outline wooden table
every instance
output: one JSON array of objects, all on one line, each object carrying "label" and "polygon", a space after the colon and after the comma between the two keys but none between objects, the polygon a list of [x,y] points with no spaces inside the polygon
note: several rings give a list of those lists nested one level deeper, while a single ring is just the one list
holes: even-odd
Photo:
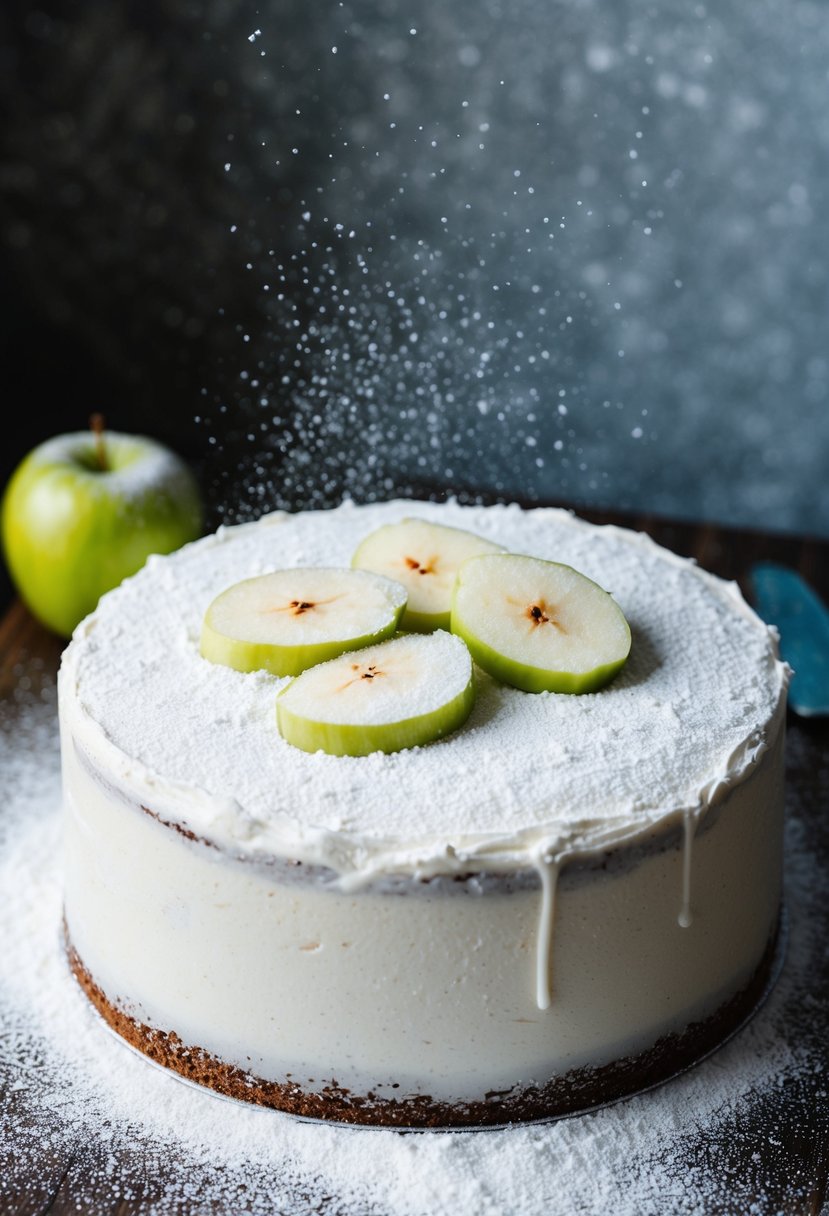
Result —
[{"label": "wooden table", "polygon": [[[750,1216],[829,1216],[829,1106],[821,1073],[829,1073],[829,947],[821,971],[814,975],[814,1003],[803,1031],[814,1059],[814,1071],[756,1103],[749,1124],[733,1142],[707,1142],[703,1132],[695,1168],[743,1179],[742,1194],[753,1177],[762,1178]],[[797,569],[829,603],[829,542],[639,517],[621,517],[607,513],[580,512],[596,523],[620,523],[647,531],[662,544],[726,578],[737,580],[747,590],[747,573],[755,560],[773,560]],[[790,787],[797,791],[799,813],[808,823],[814,848],[826,861],[825,873],[829,874],[829,808],[826,789],[829,778],[829,720],[805,721],[790,715]],[[36,624],[19,602],[12,606],[0,623],[0,696],[5,714],[14,714],[14,694],[22,672],[36,684],[39,672],[53,678],[63,644]],[[44,1154],[35,1177],[2,1211],[7,1216],[77,1216],[79,1195],[89,1193],[82,1185],[94,1145],[78,1145],[74,1151]],[[133,1190],[130,1197],[99,1190],[95,1197],[94,1216],[132,1216],[143,1211],[155,1192],[152,1177],[144,1179],[144,1193]],[[739,1216],[750,1207],[713,1207],[707,1216]],[[4,1102],[9,1101],[10,1075],[0,1075]]]}]

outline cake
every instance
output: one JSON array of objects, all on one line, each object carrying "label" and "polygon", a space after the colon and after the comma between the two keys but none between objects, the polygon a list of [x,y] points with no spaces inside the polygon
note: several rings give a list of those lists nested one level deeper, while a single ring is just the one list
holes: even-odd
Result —
[{"label": "cake", "polygon": [[[392,502],[291,515],[278,513],[216,533],[146,567],[106,597],[77,630],[63,658],[59,686],[66,824],[65,940],[72,971],[103,1019],[132,1046],[180,1075],[232,1097],[314,1118],[412,1127],[488,1125],[572,1113],[651,1085],[700,1057],[744,1020],[767,985],[779,935],[786,670],[770,632],[736,589],[632,531],[591,526],[559,510]],[[283,681],[264,672],[241,673],[201,658],[198,641],[206,607],[229,584],[280,568],[347,565],[357,545],[372,529],[411,516],[467,529],[510,550],[569,564],[610,591],[629,621],[633,640],[628,663],[605,689],[584,695],[521,692],[477,671],[477,703],[463,728],[423,747],[358,757],[309,754],[287,744],[276,730],[275,699]]]}]

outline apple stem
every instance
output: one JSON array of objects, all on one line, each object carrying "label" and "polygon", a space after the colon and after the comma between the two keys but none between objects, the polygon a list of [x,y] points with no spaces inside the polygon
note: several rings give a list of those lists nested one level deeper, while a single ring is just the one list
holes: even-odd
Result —
[{"label": "apple stem", "polygon": [[95,451],[100,470],[103,472],[108,471],[109,466],[104,438],[105,420],[102,414],[98,413],[94,413],[90,418],[89,423],[90,428],[93,433],[95,444]]}]

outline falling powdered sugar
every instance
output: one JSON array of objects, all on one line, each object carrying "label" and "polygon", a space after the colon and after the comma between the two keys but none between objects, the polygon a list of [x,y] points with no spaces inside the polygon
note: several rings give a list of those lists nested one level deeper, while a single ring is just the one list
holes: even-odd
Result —
[{"label": "falling powdered sugar", "polygon": [[809,994],[827,918],[817,895],[816,866],[805,816],[790,818],[788,864],[789,956],[782,978],[767,1004],[749,1026],[711,1059],[661,1088],[594,1113],[557,1122],[473,1133],[402,1133],[301,1122],[273,1111],[244,1107],[182,1083],[128,1050],[107,1032],[74,984],[62,953],[58,745],[52,691],[47,683],[41,698],[27,692],[2,717],[0,764],[6,796],[0,825],[3,951],[0,955],[0,1069],[6,1093],[0,1135],[0,1205],[22,1197],[50,1202],[61,1185],[88,1216],[112,1211],[120,1197],[149,1216],[167,1213],[327,1213],[331,1216],[436,1216],[451,1212],[532,1216],[614,1212],[618,1216],[788,1211],[798,1188],[797,1172],[787,1168],[780,1184],[771,1133],[821,1096]]}]

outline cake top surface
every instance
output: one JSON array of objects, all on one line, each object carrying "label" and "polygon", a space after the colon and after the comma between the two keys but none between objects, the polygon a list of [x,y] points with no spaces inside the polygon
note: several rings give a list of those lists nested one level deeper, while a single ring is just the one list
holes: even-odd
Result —
[{"label": "cake top surface", "polygon": [[[429,874],[479,868],[506,869],[631,838],[668,818],[703,810],[720,790],[744,776],[770,741],[783,703],[787,669],[778,660],[774,636],[747,606],[737,590],[631,531],[591,526],[560,510],[507,507],[473,508],[406,501],[297,514],[274,513],[253,524],[226,528],[165,558],[151,558],[142,571],[106,596],[78,630],[63,659],[60,706],[65,730],[125,792],[159,815],[242,855],[274,855],[330,866],[346,879],[398,872]],[[477,702],[464,728],[422,748],[361,758],[299,752],[280,737],[275,722],[275,696],[286,681],[263,673],[243,674],[207,661],[198,654],[203,615],[212,598],[236,581],[288,566],[347,566],[358,543],[373,529],[411,516],[468,529],[509,549],[572,565],[611,592],[630,622],[633,641],[629,662],[608,687],[587,695],[520,692],[477,672]]]}]

